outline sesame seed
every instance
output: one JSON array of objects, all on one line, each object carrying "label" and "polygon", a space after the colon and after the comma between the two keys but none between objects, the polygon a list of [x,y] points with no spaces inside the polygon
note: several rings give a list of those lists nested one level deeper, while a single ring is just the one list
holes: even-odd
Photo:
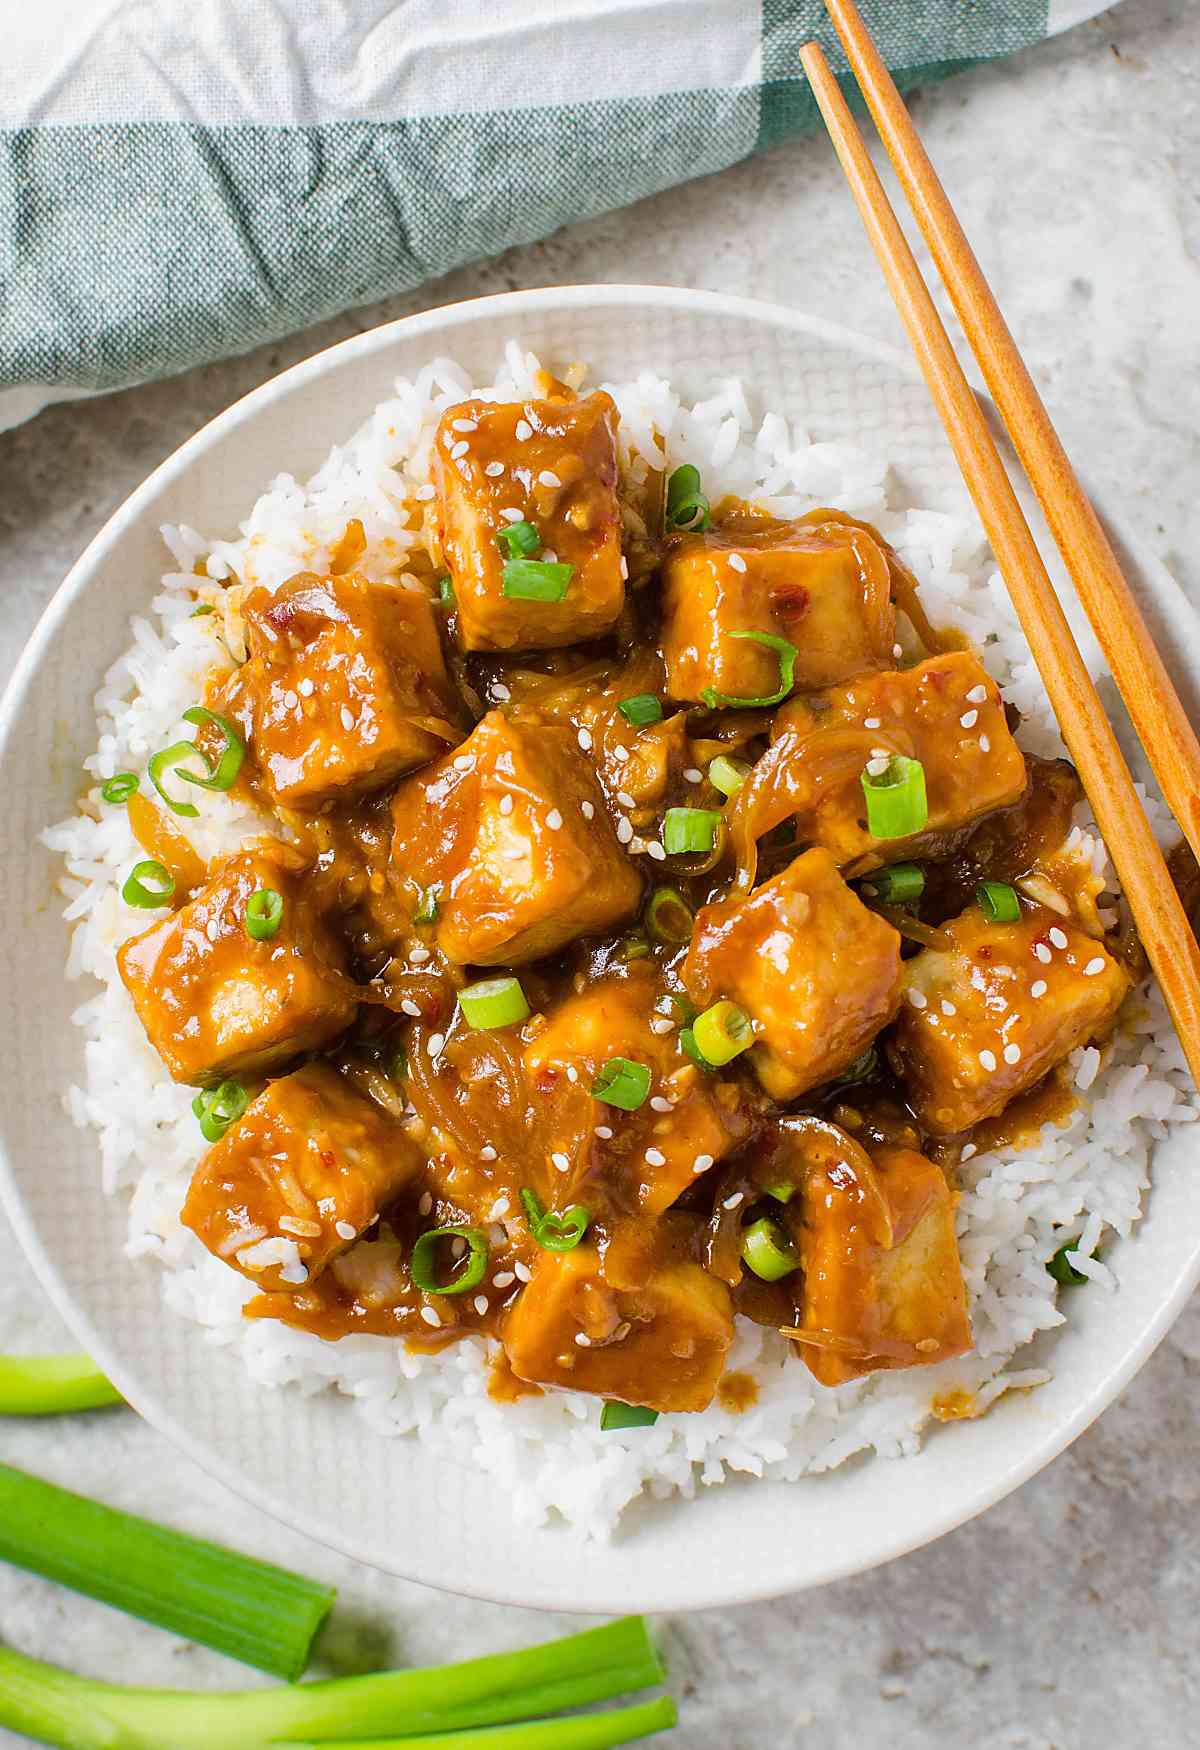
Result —
[{"label": "sesame seed", "polygon": [[982,753],[986,753],[990,752],[990,738],[985,734],[981,734],[978,745]]},{"label": "sesame seed", "polygon": [[459,460],[468,453],[469,446],[465,440],[461,440],[454,444],[450,451],[451,460]]},{"label": "sesame seed", "polygon": [[544,548],[540,556],[542,562],[547,563],[556,563],[558,556],[556,551],[548,547]]},{"label": "sesame seed", "polygon": [[595,810],[593,803],[585,799],[580,803],[580,808],[584,818],[590,821],[594,818]]},{"label": "sesame seed", "polygon": [[985,1049],[979,1052],[979,1061],[982,1067],[989,1072],[994,1071],[997,1067],[997,1060],[995,1055],[991,1050]]},{"label": "sesame seed", "polygon": [[473,758],[470,754],[463,754],[454,758],[453,765],[456,770],[465,771],[472,769],[474,763]]},{"label": "sesame seed", "polygon": [[614,1133],[611,1127],[602,1124],[595,1127],[594,1133],[597,1138],[607,1141],[612,1139]]},{"label": "sesame seed", "polygon": [[510,1286],[515,1279],[513,1273],[509,1271],[504,1271],[496,1274],[493,1278],[493,1283],[496,1288],[501,1289]]},{"label": "sesame seed", "polygon": [[546,820],[546,824],[549,829],[555,831],[561,829],[563,822],[563,817],[560,811],[556,807],[548,813]]},{"label": "sesame seed", "polygon": [[510,1210],[510,1199],[506,1196],[502,1196],[496,1200],[489,1212],[487,1219],[491,1222],[499,1222]]},{"label": "sesame seed", "polygon": [[1048,964],[1052,958],[1051,950],[1044,944],[1039,942],[1034,944],[1033,951],[1037,959],[1044,964]]},{"label": "sesame seed", "polygon": [[907,994],[910,1003],[912,1007],[918,1010],[924,1010],[927,1006],[927,998],[919,989],[911,989]]},{"label": "sesame seed", "polygon": [[696,1156],[693,1163],[693,1172],[699,1174],[709,1169],[714,1163],[715,1157],[709,1153],[701,1153]]},{"label": "sesame seed", "polygon": [[486,1314],[489,1309],[489,1302],[486,1296],[481,1294],[475,1297],[473,1303],[476,1312],[481,1316]]},{"label": "sesame seed", "polygon": [[882,726],[880,718],[876,717],[864,718],[863,728],[871,730],[879,729]]},{"label": "sesame seed", "polygon": [[499,804],[499,813],[503,816],[508,816],[512,814],[514,805],[512,795],[507,793],[501,797]]},{"label": "sesame seed", "polygon": [[973,1157],[978,1151],[976,1144],[968,1142],[961,1151],[960,1160],[964,1162]]},{"label": "sesame seed", "polygon": [[1015,1043],[1010,1043],[1005,1046],[1003,1054],[1004,1060],[1006,1064],[1013,1065],[1017,1064],[1021,1058],[1021,1048]]},{"label": "sesame seed", "polygon": [[978,684],[966,693],[966,698],[970,703],[979,704],[986,702],[987,692],[985,685]]},{"label": "sesame seed", "polygon": [[494,1146],[489,1143],[484,1145],[479,1152],[481,1160],[490,1162],[498,1158],[498,1152]]},{"label": "sesame seed", "polygon": [[220,930],[219,919],[215,916],[209,918],[205,926],[205,934],[208,940],[213,943],[217,941]]},{"label": "sesame seed", "polygon": [[898,642],[893,644],[892,650],[893,658],[897,660],[901,659],[903,655],[903,646]]},{"label": "sesame seed", "polygon": [[737,1207],[744,1199],[744,1193],[739,1191],[724,1200],[722,1206],[725,1210],[731,1210]]},{"label": "sesame seed", "polygon": [[550,489],[555,489],[561,487],[562,483],[558,475],[551,470],[543,470],[538,477],[540,484]]},{"label": "sesame seed", "polygon": [[578,1082],[579,1076],[578,1070],[574,1064],[568,1064],[565,1071],[568,1082],[574,1084]]},{"label": "sesame seed", "polygon": [[672,1102],[668,1099],[660,1095],[657,1095],[652,1097],[649,1103],[652,1109],[661,1113],[668,1113],[673,1109]]},{"label": "sesame seed", "polygon": [[527,1284],[532,1279],[532,1273],[526,1264],[518,1260],[514,1266],[515,1274],[520,1281]]},{"label": "sesame seed", "polygon": [[575,1343],[581,1347],[590,1347],[591,1339],[585,1332],[578,1332],[575,1336]]},{"label": "sesame seed", "polygon": [[488,477],[497,478],[504,474],[504,467],[503,463],[497,460],[486,464],[484,472]]},{"label": "sesame seed", "polygon": [[698,768],[690,767],[684,770],[683,775],[685,781],[692,783],[699,783],[703,781],[703,774]]},{"label": "sesame seed", "polygon": [[418,1205],[418,1211],[421,1216],[427,1216],[431,1213],[433,1206],[433,1198],[431,1193],[427,1192],[422,1195]]},{"label": "sesame seed", "polygon": [[728,563],[730,568],[740,573],[745,573],[747,569],[746,561],[739,553],[731,553],[728,558]]},{"label": "sesame seed", "polygon": [[350,731],[354,728],[355,720],[353,715],[347,706],[343,705],[340,710],[340,720],[344,729]]},{"label": "sesame seed", "polygon": [[442,1322],[440,1316],[436,1310],[428,1305],[421,1308],[420,1315],[421,1319],[428,1325],[434,1328],[440,1328]]},{"label": "sesame seed", "polygon": [[494,697],[502,702],[506,702],[511,699],[511,690],[504,684],[500,682],[494,682],[491,689]]},{"label": "sesame seed", "polygon": [[1049,941],[1058,949],[1066,949],[1068,945],[1068,939],[1065,933],[1057,926],[1052,926],[1048,932]]},{"label": "sesame seed", "polygon": [[339,1237],[346,1241],[350,1241],[356,1238],[357,1232],[356,1228],[351,1224],[347,1222],[338,1220],[335,1224],[335,1231]]},{"label": "sesame seed", "polygon": [[870,776],[879,776],[888,770],[889,761],[887,757],[880,757],[876,756],[868,761],[866,769]]},{"label": "sesame seed", "polygon": [[401,1002],[401,1009],[407,1015],[414,1018],[419,1018],[421,1014],[420,1006],[413,1000],[409,998],[404,998]]},{"label": "sesame seed", "polygon": [[940,1006],[943,1015],[949,1017],[954,1016],[957,1012],[957,1007],[950,999],[942,999]]},{"label": "sesame seed", "polygon": [[298,706],[299,700],[297,692],[290,690],[284,694],[284,706],[289,710],[295,710]]},{"label": "sesame seed", "polygon": [[472,432],[477,430],[478,422],[472,419],[460,418],[452,421],[453,429],[461,433]]},{"label": "sesame seed", "polygon": [[443,1049],[445,1044],[445,1036],[440,1033],[435,1033],[429,1036],[428,1044],[429,1052],[432,1057],[437,1057]]},{"label": "sesame seed", "polygon": [[504,507],[499,512],[500,517],[509,522],[516,522],[524,520],[524,513],[519,507]]},{"label": "sesame seed", "polygon": [[618,760],[625,761],[629,759],[629,750],[624,744],[617,744],[612,748],[613,757]]},{"label": "sesame seed", "polygon": [[620,843],[628,844],[633,836],[633,826],[626,816],[621,816],[616,825],[616,835]]},{"label": "sesame seed", "polygon": [[428,961],[431,957],[431,951],[422,944],[416,944],[409,950],[409,959],[413,964],[420,965]]},{"label": "sesame seed", "polygon": [[665,1035],[673,1030],[674,1024],[671,1019],[663,1017],[650,1019],[649,1025],[651,1032],[659,1036]]},{"label": "sesame seed", "polygon": [[523,442],[528,441],[533,434],[531,425],[524,418],[517,422],[515,429],[515,435],[518,441]]},{"label": "sesame seed", "polygon": [[620,805],[626,808],[632,809],[636,806],[635,799],[626,791],[622,790],[617,792],[617,800]]},{"label": "sesame seed", "polygon": [[560,1151],[556,1151],[551,1154],[550,1158],[553,1165],[559,1172],[565,1172],[569,1170],[570,1166],[570,1157],[564,1152]]},{"label": "sesame seed", "polygon": [[666,860],[666,852],[663,846],[655,840],[646,844],[646,851],[652,860],[660,862]]},{"label": "sesame seed", "polygon": [[978,711],[973,708],[960,717],[960,726],[966,729],[972,728],[978,720]]},{"label": "sesame seed", "polygon": [[654,1147],[645,1149],[644,1158],[647,1164],[657,1167],[665,1165],[666,1158],[662,1151]]},{"label": "sesame seed", "polygon": [[579,746],[582,751],[587,752],[591,750],[593,743],[593,739],[591,733],[585,728],[581,727],[577,733],[577,741]]},{"label": "sesame seed", "polygon": [[1103,957],[1095,957],[1086,964],[1083,969],[1083,975],[1089,977],[1095,976],[1103,972],[1105,965]]},{"label": "sesame seed", "polygon": [[305,677],[298,684],[298,692],[303,698],[311,697],[314,691],[314,681],[309,677]]},{"label": "sesame seed", "polygon": [[628,562],[623,554],[620,560],[620,574],[623,580],[628,580],[629,571]]},{"label": "sesame seed", "polygon": [[1048,987],[1046,981],[1042,979],[1038,979],[1032,984],[1030,993],[1033,998],[1040,999],[1046,992]]}]

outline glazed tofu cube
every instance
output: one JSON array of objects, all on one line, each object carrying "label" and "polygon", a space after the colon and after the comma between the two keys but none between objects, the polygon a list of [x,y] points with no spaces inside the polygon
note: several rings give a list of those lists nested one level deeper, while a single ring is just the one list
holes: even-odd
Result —
[{"label": "glazed tofu cube", "polygon": [[773,775],[787,771],[791,796],[802,794],[805,771],[812,773],[811,799],[795,813],[797,835],[826,847],[840,867],[855,875],[914,854],[914,839],[878,840],[868,832],[860,774],[874,753],[900,753],[919,760],[924,769],[929,818],[922,837],[955,831],[1022,798],[1028,781],[1024,759],[1009,730],[999,689],[973,654],[957,652],[928,659],[910,669],[864,675],[845,686],[791,701],[777,713],[770,749],[761,762],[755,782],[768,787]]},{"label": "glazed tofu cube", "polygon": [[424,1164],[424,1156],[403,1130],[329,1067],[314,1063],[270,1083],[204,1157],[194,1174],[181,1218],[213,1254],[269,1292],[291,1290],[315,1279],[332,1260],[352,1245]]},{"label": "glazed tofu cube", "polygon": [[904,1002],[887,1050],[920,1123],[935,1135],[952,1135],[1001,1112],[1014,1097],[1032,1086],[1076,1047],[1106,1031],[1130,986],[1129,976],[1102,944],[1045,907],[1023,905],[1019,922],[992,924],[976,905],[939,928],[947,946],[925,948],[904,966]]},{"label": "glazed tofu cube", "polygon": [[392,873],[398,882],[438,890],[439,909],[436,936],[441,951],[455,964],[516,964],[540,958],[578,936],[599,932],[627,918],[640,902],[641,880],[615,838],[601,791],[570,730],[554,725],[517,724],[495,711],[484,718],[458,750],[401,785],[393,801]]},{"label": "glazed tofu cube", "polygon": [[662,566],[663,648],[669,696],[682,701],[701,702],[707,687],[732,697],[767,697],[777,692],[780,682],[779,658],[768,646],[730,634],[752,631],[783,637],[796,646],[795,685],[802,690],[826,686],[867,670],[891,666],[895,627],[887,559],[867,533],[855,527],[740,518],[706,532],[676,537]]},{"label": "glazed tofu cube", "polygon": [[515,1376],[540,1385],[564,1387],[666,1412],[702,1410],[713,1400],[733,1331],[730,1290],[693,1262],[662,1264],[641,1289],[615,1290],[604,1281],[596,1248],[585,1244],[568,1253],[544,1253],[507,1319],[503,1342]]},{"label": "glazed tofu cube", "polygon": [[[581,399],[537,400],[503,405],[473,399],[447,410],[439,426],[433,451],[440,539],[455,591],[457,637],[464,650],[502,650],[558,647],[593,638],[611,628],[624,606],[625,590],[617,496],[616,409],[608,395],[598,392]],[[517,520],[532,524],[540,539],[540,550],[528,556],[568,564],[574,568],[561,601],[533,600],[506,592],[500,532]]]},{"label": "glazed tofu cube", "polygon": [[419,592],[350,576],[324,579],[301,573],[272,594],[256,589],[244,605],[250,656],[230,687],[230,706],[246,729],[249,751],[271,798],[278,806],[312,812],[386,786],[402,773],[434,757],[461,738],[458,705],[446,671],[431,601]]},{"label": "glazed tofu cube", "polygon": [[701,909],[682,973],[690,996],[703,1007],[719,997],[734,1001],[751,1015],[757,1037],[748,1055],[763,1087],[773,1098],[785,1102],[832,1078],[858,1057],[896,1012],[901,986],[900,936],[887,922],[866,907],[842,879],[828,853],[815,847],[746,897],[732,897]]},{"label": "glazed tofu cube", "polygon": [[524,1068],[538,1103],[550,1101],[569,1084],[588,1091],[607,1062],[619,1056],[648,1069],[652,1077],[643,1103],[632,1111],[591,1099],[584,1121],[588,1139],[599,1124],[612,1132],[601,1147],[606,1169],[620,1180],[632,1200],[649,1215],[659,1215],[718,1160],[749,1138],[753,1123],[739,1085],[709,1077],[679,1051],[675,1032],[655,1032],[650,1023],[659,1019],[664,987],[653,964],[636,960],[577,995],[569,996],[548,1012],[547,1025],[524,1051]]},{"label": "glazed tofu cube", "polygon": [[[349,1026],[357,1010],[355,987],[344,974],[341,951],[312,906],[305,888],[305,862],[285,847],[265,846],[227,858],[191,902],[121,946],[117,956],[120,973],[148,1036],[175,1080],[187,1083],[215,1083],[226,1077],[267,1073],[295,1055],[319,1047]],[[283,915],[276,934],[268,940],[253,940],[246,930],[246,902],[258,889],[274,889],[283,899]]]},{"label": "glazed tofu cube", "polygon": [[955,1230],[954,1199],[942,1170],[923,1156],[906,1148],[880,1146],[868,1156],[848,1139],[844,1156],[812,1175],[806,1187],[800,1247],[804,1274],[803,1329],[815,1339],[801,1350],[815,1378],[832,1386],[877,1370],[933,1364],[968,1351],[972,1340]]}]

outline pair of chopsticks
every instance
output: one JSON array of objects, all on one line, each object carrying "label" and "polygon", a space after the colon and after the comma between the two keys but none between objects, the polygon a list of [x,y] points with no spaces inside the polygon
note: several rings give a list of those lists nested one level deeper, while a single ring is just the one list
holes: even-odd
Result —
[{"label": "pair of chopsticks", "polygon": [[[799,54],[869,236],[1002,573],[1058,722],[1117,870],[1142,942],[1173,1018],[1194,1078],[1200,1085],[1200,951],[1114,735],[985,420],[838,83],[819,45],[810,42]],[[1084,606],[1168,804],[1196,854],[1200,857],[1200,745],[1089,500],[1065,452],[919,136],[854,0],[826,0],[826,6],[886,149]]]}]

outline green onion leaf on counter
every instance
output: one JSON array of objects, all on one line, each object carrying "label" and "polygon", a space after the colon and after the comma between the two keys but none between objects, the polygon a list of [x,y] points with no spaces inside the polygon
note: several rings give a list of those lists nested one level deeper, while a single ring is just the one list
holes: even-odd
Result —
[{"label": "green onion leaf on counter", "polygon": [[460,990],[458,1000],[462,1014],[472,1028],[486,1030],[501,1028],[523,1021],[531,1013],[519,979],[511,974],[477,982]]},{"label": "green onion leaf on counter", "polygon": [[692,1026],[694,1041],[706,1063],[719,1068],[748,1049],[754,1042],[753,1028],[749,1017],[741,1008],[729,1001],[719,1001],[697,1016]]},{"label": "green onion leaf on counter", "polygon": [[502,569],[502,593],[506,598],[555,603],[564,599],[575,568],[571,563],[526,559],[513,559],[505,562]]},{"label": "green onion leaf on counter", "polygon": [[659,1412],[640,1406],[632,1405],[616,1400],[609,1400],[604,1403],[601,1411],[600,1426],[602,1431],[608,1431],[633,1428],[653,1425],[658,1420]]},{"label": "green onion leaf on counter", "polygon": [[526,520],[509,524],[498,532],[496,539],[508,559],[528,558],[534,555],[541,549],[542,543],[541,538],[535,526]]},{"label": "green onion leaf on counter", "polygon": [[711,521],[709,501],[700,489],[701,477],[697,468],[690,464],[685,464],[674,470],[668,479],[665,508],[665,522],[668,530],[699,531],[710,527]]},{"label": "green onion leaf on counter", "polygon": [[1018,922],[1021,914],[1017,892],[1011,885],[999,882],[983,882],[977,887],[976,896],[977,904],[989,922],[998,923]]},{"label": "green onion leaf on counter", "polygon": [[276,889],[260,888],[251,894],[246,904],[244,918],[246,932],[254,941],[269,941],[278,933],[284,914],[284,898]]},{"label": "green onion leaf on counter", "polygon": [[[68,1750],[255,1750],[268,1746],[357,1745],[359,1750],[523,1750],[604,1750],[673,1726],[678,1715],[669,1696],[619,1710],[556,1719],[544,1717],[661,1684],[666,1674],[642,1618],[628,1618],[550,1643],[446,1666],[363,1675],[246,1692],[188,1692],[127,1688],[82,1678],[0,1646],[0,1724]],[[273,1578],[282,1572],[247,1563]]]},{"label": "green onion leaf on counter", "polygon": [[[423,1232],[413,1245],[409,1266],[409,1271],[414,1285],[424,1293],[445,1296],[463,1294],[479,1285],[486,1273],[489,1259],[489,1247],[486,1233],[482,1229],[466,1226],[447,1226]],[[449,1280],[441,1283],[436,1272],[439,1243],[443,1241],[461,1241],[464,1248],[454,1263]]]},{"label": "green onion leaf on counter", "polygon": [[583,1205],[575,1204],[563,1211],[547,1210],[533,1190],[527,1187],[521,1190],[520,1196],[532,1238],[541,1249],[556,1252],[566,1252],[574,1249],[584,1237],[591,1223],[591,1212]]},{"label": "green onion leaf on counter", "polygon": [[238,1080],[230,1078],[215,1088],[202,1090],[192,1101],[192,1110],[199,1123],[202,1134],[207,1142],[213,1145],[222,1139],[230,1126],[244,1115],[249,1103],[249,1093]]},{"label": "green onion leaf on counter", "polygon": [[711,708],[764,708],[782,702],[792,690],[798,649],[791,642],[775,634],[750,630],[728,632],[727,637],[749,640],[760,643],[776,652],[779,665],[779,687],[771,694],[754,697],[744,697],[723,694],[711,687],[702,690],[702,700]]},{"label": "green onion leaf on counter", "polygon": [[[334,1590],[273,1566],[81,1497],[0,1463],[0,1558],[254,1667],[292,1682],[305,1668],[311,1642],[333,1603]],[[166,1743],[169,1736],[150,1731],[145,1742]],[[107,1742],[84,1735],[79,1743]]]},{"label": "green onion leaf on counter", "polygon": [[155,909],[167,905],[174,895],[176,884],[174,878],[162,863],[153,859],[146,859],[135,864],[121,889],[122,898],[127,904],[142,909]]},{"label": "green onion leaf on counter", "polygon": [[719,755],[710,762],[708,769],[708,777],[713,786],[727,797],[733,796],[741,787],[752,769],[748,762],[723,755]]},{"label": "green onion leaf on counter", "polygon": [[686,807],[674,807],[667,810],[664,817],[662,841],[665,851],[671,855],[706,853],[713,849],[717,829],[723,819],[719,811]]},{"label": "green onion leaf on counter", "polygon": [[898,863],[874,872],[862,885],[864,895],[877,898],[888,904],[900,904],[911,903],[920,898],[925,886],[925,877],[921,868],[916,863]]},{"label": "green onion leaf on counter", "polygon": [[868,830],[873,837],[884,840],[907,837],[924,829],[929,819],[924,769],[920,762],[902,755],[872,759],[860,776],[866,804]]},{"label": "green onion leaf on counter", "polygon": [[799,1268],[800,1259],[793,1244],[778,1222],[770,1217],[763,1217],[748,1226],[742,1233],[741,1255],[748,1268],[763,1281],[779,1281]]},{"label": "green onion leaf on counter", "polygon": [[663,710],[661,702],[656,695],[647,693],[632,696],[621,701],[617,709],[630,725],[639,727],[659,722],[663,717]]},{"label": "green onion leaf on counter", "polygon": [[95,1366],[88,1356],[81,1354],[35,1356],[0,1356],[0,1415],[38,1416],[88,1410],[123,1403],[121,1395]]},{"label": "green onion leaf on counter", "polygon": [[137,791],[139,786],[136,774],[127,770],[115,774],[101,785],[101,796],[104,801],[111,804],[123,804]]},{"label": "green onion leaf on counter", "polygon": [[618,1056],[607,1061],[593,1082],[590,1091],[593,1097],[615,1107],[628,1111],[638,1110],[648,1096],[651,1080],[651,1072],[647,1065]]}]

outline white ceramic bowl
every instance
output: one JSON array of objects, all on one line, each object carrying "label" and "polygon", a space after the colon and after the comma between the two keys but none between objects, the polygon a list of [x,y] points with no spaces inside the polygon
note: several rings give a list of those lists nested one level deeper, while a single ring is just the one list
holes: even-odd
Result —
[{"label": "white ceramic bowl", "polygon": [[[0,715],[0,786],[6,799],[0,883],[0,985],[11,1021],[0,1126],[0,1192],[35,1270],[74,1332],[140,1413],[211,1473],[279,1519],[362,1561],[434,1586],[511,1603],[585,1611],[693,1608],[771,1596],[866,1569],[937,1537],[993,1504],[1047,1463],[1095,1418],[1153,1351],[1200,1277],[1200,1181],[1179,1131],[1158,1149],[1150,1208],[1134,1239],[1112,1247],[1121,1291],[1072,1295],[1069,1324],[1038,1352],[1052,1356],[1052,1383],[1001,1401],[984,1419],[934,1432],[914,1459],[860,1462],[794,1485],[735,1480],[694,1500],[635,1506],[612,1545],[580,1549],[567,1532],[515,1527],[490,1481],[470,1468],[434,1463],[414,1442],[376,1437],[344,1398],[255,1389],[238,1362],[164,1309],[156,1264],[124,1259],[125,1199],[102,1196],[93,1138],[74,1129],[62,1111],[62,1089],[77,1073],[81,1044],[68,1016],[82,995],[60,977],[67,942],[54,885],[59,871],[37,834],[72,809],[94,733],[91,697],[106,667],[129,641],[128,616],[145,606],[165,562],[158,528],[165,520],[230,533],[266,480],[282,469],[303,476],[385,396],[392,378],[446,352],[488,377],[506,337],[515,334],[552,365],[587,359],[598,376],[627,376],[643,364],[668,372],[689,396],[702,396],[717,377],[737,372],[761,406],[799,415],[816,436],[872,442],[894,460],[905,487],[924,506],[962,509],[962,484],[922,385],[899,353],[794,312],[741,300],[665,288],[606,286],[523,292],[433,311],[346,341],[261,387],[200,431],[142,485],[90,545],[50,605],[12,681]],[[1125,540],[1136,577],[1186,685],[1199,673],[1200,629],[1163,569]]]}]

